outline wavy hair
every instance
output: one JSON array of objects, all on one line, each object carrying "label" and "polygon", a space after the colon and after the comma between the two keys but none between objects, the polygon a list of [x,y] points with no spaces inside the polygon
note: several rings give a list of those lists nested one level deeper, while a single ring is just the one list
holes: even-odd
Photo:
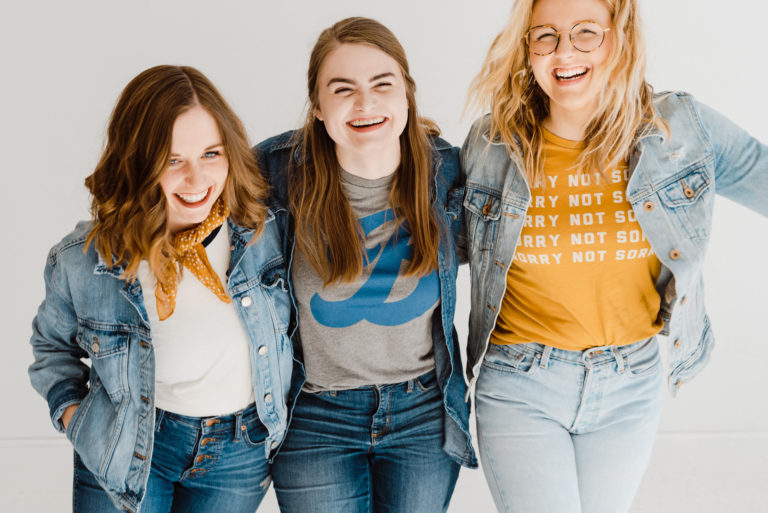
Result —
[{"label": "wavy hair", "polygon": [[419,116],[415,100],[415,83],[410,74],[405,52],[393,33],[381,23],[369,18],[353,17],[341,20],[321,33],[311,53],[307,75],[309,105],[305,124],[296,134],[293,146],[301,148],[301,157],[292,175],[289,203],[296,222],[296,243],[311,266],[323,279],[325,285],[335,281],[352,281],[361,275],[363,267],[363,232],[350,206],[342,187],[334,142],[326,131],[324,123],[314,116],[318,107],[318,75],[325,58],[341,44],[365,44],[381,50],[397,62],[404,78],[408,105],[408,120],[400,139],[401,163],[395,175],[389,201],[399,223],[407,220],[413,252],[407,271],[408,275],[424,275],[437,268],[437,258],[441,232],[432,208],[434,171],[429,136],[439,134],[439,130],[433,122]]},{"label": "wavy hair", "polygon": [[[501,139],[521,161],[528,183],[532,186],[543,180],[542,146],[543,142],[542,123],[549,114],[549,100],[534,78],[528,59],[528,48],[525,39],[536,0],[516,0],[506,26],[496,37],[490,47],[480,72],[471,83],[468,105],[490,110],[490,140]],[[645,80],[646,50],[635,0],[603,0],[610,13],[613,29],[610,33],[614,39],[612,51],[605,63],[607,74],[606,84],[598,99],[598,105],[585,130],[585,146],[575,166],[581,171],[610,169],[626,159],[636,138],[655,128],[668,133],[668,125],[657,114],[653,106],[653,89]]]},{"label": "wavy hair", "polygon": [[167,202],[159,183],[170,159],[173,126],[178,116],[199,104],[214,118],[218,126],[229,167],[221,198],[229,208],[231,217],[240,225],[256,230],[253,241],[260,235],[266,215],[265,201],[268,194],[268,187],[259,170],[242,123],[211,82],[194,67],[161,65],[143,71],[128,83],[119,98],[110,118],[104,150],[94,172],[84,181],[92,196],[91,211],[94,224],[86,242],[86,249],[92,241],[109,268],[117,265],[125,267],[122,277],[134,280],[141,260],[146,259],[161,285],[179,271],[173,263],[176,256],[167,222]]}]

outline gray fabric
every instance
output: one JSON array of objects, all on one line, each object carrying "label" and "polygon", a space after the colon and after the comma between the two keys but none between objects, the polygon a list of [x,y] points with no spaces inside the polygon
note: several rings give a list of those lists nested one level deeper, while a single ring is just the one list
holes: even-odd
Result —
[{"label": "gray fabric", "polygon": [[363,385],[396,383],[413,378],[434,368],[433,345],[431,330],[431,319],[439,302],[439,283],[436,271],[425,277],[402,277],[409,262],[403,258],[408,246],[409,235],[401,230],[395,235],[396,224],[390,209],[388,198],[394,175],[374,180],[363,179],[341,170],[342,184],[353,211],[367,232],[365,242],[369,260],[360,279],[352,283],[336,283],[323,288],[322,280],[306,261],[300,251],[296,251],[291,273],[299,309],[299,323],[307,380],[304,390],[313,391],[356,388]]}]

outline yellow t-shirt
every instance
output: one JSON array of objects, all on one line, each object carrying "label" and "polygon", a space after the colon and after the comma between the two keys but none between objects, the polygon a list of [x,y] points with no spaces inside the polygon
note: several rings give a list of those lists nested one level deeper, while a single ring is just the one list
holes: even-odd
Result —
[{"label": "yellow t-shirt", "polygon": [[580,351],[596,346],[629,344],[649,337],[659,332],[663,325],[659,317],[660,297],[654,286],[660,271],[660,264],[644,235],[625,196],[628,175],[626,163],[605,173],[582,173],[573,169],[584,143],[566,140],[544,130],[545,184],[532,188],[532,200],[507,278],[506,291],[490,342],[498,344],[537,342],[563,349]]}]

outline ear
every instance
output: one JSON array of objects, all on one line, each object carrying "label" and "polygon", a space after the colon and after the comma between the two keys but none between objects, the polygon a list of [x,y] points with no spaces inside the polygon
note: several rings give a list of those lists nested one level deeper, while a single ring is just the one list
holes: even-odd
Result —
[{"label": "ear", "polygon": [[324,121],[321,111],[317,108],[315,108],[313,112],[315,117],[320,121]]}]

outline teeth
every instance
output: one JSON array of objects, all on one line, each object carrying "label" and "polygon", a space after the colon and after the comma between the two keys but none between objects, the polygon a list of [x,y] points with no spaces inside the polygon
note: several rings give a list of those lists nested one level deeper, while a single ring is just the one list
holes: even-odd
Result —
[{"label": "teeth", "polygon": [[566,70],[562,69],[556,69],[555,72],[556,77],[565,79],[569,78],[586,73],[587,69],[586,67],[582,67],[578,68],[574,68]]},{"label": "teeth", "polygon": [[208,194],[208,190],[195,194],[186,194],[176,193],[177,197],[178,197],[183,201],[187,203],[195,203],[200,201],[204,199]]},{"label": "teeth", "polygon": [[385,121],[385,117],[379,117],[366,120],[354,120],[350,122],[351,125],[357,127],[362,127],[369,126],[382,123]]}]

